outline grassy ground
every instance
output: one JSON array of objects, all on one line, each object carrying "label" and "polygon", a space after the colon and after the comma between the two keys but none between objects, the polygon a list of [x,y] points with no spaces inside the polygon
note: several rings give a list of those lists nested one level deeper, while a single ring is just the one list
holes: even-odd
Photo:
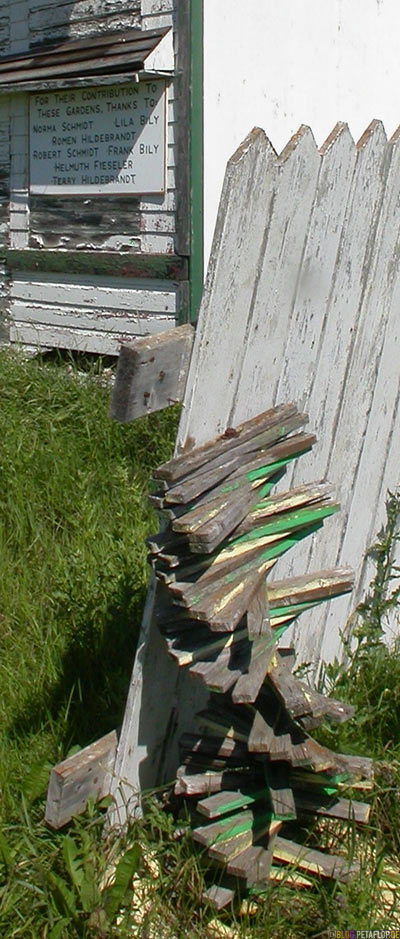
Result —
[{"label": "grassy ground", "polygon": [[360,856],[361,875],[352,885],[317,885],[311,890],[291,890],[285,885],[269,888],[261,898],[248,898],[215,920],[215,916],[200,900],[204,882],[213,876],[201,854],[194,850],[186,817],[177,818],[179,807],[164,794],[148,799],[146,814],[119,840],[104,833],[102,808],[89,807],[86,816],[58,834],[45,830],[42,821],[49,767],[75,747],[82,746],[118,725],[122,717],[147,580],[144,539],[155,524],[145,500],[150,469],[171,454],[178,414],[166,412],[124,427],[111,422],[107,416],[109,389],[94,372],[81,376],[71,364],[26,362],[4,351],[0,355],[0,535],[1,557],[0,600],[0,689],[1,711],[0,764],[0,935],[6,939],[103,939],[136,936],[142,939],[193,939],[212,936],[289,939],[328,936],[327,929],[371,929],[400,923],[393,892],[384,890],[384,870],[398,865],[400,809],[400,657],[396,649],[389,653],[379,642],[391,569],[389,564],[398,502],[390,502],[388,527],[375,548],[376,577],[359,619],[358,645],[345,670],[329,669],[325,679],[336,695],[357,705],[355,719],[335,730],[324,730],[321,738],[338,750],[368,754],[380,761],[370,827],[361,837],[334,824],[319,830],[318,837]]},{"label": "grassy ground", "polygon": [[8,812],[14,791],[37,761],[58,759],[73,745],[81,745],[115,727],[121,717],[138,631],[148,575],[144,539],[156,523],[145,503],[150,468],[171,454],[177,416],[164,413],[126,426],[110,421],[107,414],[110,390],[94,374],[77,377],[72,369],[53,362],[45,366],[2,352],[0,356],[0,537],[1,565],[0,592],[0,647],[1,707],[0,781],[3,798],[1,811]]}]

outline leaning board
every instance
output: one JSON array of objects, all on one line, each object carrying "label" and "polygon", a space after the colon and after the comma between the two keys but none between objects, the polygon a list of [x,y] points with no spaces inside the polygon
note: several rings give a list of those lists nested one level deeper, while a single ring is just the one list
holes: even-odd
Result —
[{"label": "leaning board", "polygon": [[[399,131],[388,142],[381,123],[374,120],[356,146],[346,126],[339,122],[319,152],[310,129],[302,126],[278,158],[263,131],[254,129],[228,163],[189,372],[176,450],[199,444],[277,403],[293,401],[310,414],[310,430],[316,433],[318,443],[311,457],[305,456],[281,484],[285,486],[328,477],[335,484],[342,510],[330,523],[328,536],[315,539],[306,553],[299,548],[290,561],[280,560],[277,578],[349,563],[357,571],[354,599],[342,598],[321,614],[305,613],[293,633],[299,658],[316,663],[340,654],[340,635],[352,608],[362,596],[370,575],[363,556],[384,519],[386,491],[397,489],[400,454],[400,378],[395,355],[400,343],[400,279],[398,265],[400,238],[397,215],[400,193]],[[120,816],[137,800],[137,791],[172,778],[177,764],[176,741],[183,731],[191,728],[193,711],[202,706],[203,697],[169,660],[152,620],[155,585],[151,584],[115,766],[114,785]]]}]

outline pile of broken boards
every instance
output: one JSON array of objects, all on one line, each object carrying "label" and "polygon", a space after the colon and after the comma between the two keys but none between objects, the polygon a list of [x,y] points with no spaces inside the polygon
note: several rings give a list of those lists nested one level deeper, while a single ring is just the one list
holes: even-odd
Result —
[{"label": "pile of broken boards", "polygon": [[[342,568],[284,580],[268,579],[279,557],[322,526],[324,520],[338,509],[328,483],[306,485],[272,495],[273,488],[293,460],[311,449],[316,437],[300,430],[308,418],[292,405],[282,405],[266,412],[206,444],[176,457],[154,472],[152,501],[164,519],[161,532],[148,540],[151,562],[160,584],[156,615],[171,656],[211,690],[207,708],[198,715],[200,734],[185,734],[181,741],[182,765],[177,773],[176,792],[192,799],[198,824],[194,831],[194,840],[207,847],[210,858],[224,865],[225,873],[244,880],[246,887],[258,890],[269,880],[289,879],[287,863],[300,870],[295,882],[308,884],[310,874],[346,880],[357,868],[343,857],[307,848],[284,836],[295,820],[315,816],[360,823],[368,821],[369,805],[342,797],[343,789],[372,787],[372,763],[367,759],[338,755],[314,741],[309,732],[327,718],[338,723],[351,716],[352,708],[314,691],[292,675],[293,658],[278,651],[279,640],[288,626],[304,611],[352,589],[353,571]],[[218,909],[231,902],[232,889],[213,885],[207,895]]]}]

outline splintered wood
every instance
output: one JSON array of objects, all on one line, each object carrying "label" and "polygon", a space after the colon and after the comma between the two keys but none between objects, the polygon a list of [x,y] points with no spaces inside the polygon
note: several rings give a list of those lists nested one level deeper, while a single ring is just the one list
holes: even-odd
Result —
[{"label": "splintered wood", "polygon": [[[308,419],[291,404],[273,408],[201,447],[179,455],[154,471],[150,500],[163,517],[162,532],[148,539],[150,561],[160,584],[156,617],[170,656],[206,686],[210,693],[207,707],[197,715],[199,734],[185,734],[181,740],[181,765],[177,774],[175,793],[197,801],[196,818],[209,821],[194,828],[194,839],[208,850],[210,858],[250,886],[278,879],[288,864],[306,874],[345,880],[356,871],[343,858],[311,849],[286,837],[285,827],[299,819],[322,816],[366,824],[370,806],[343,796],[343,790],[371,785],[372,761],[334,753],[315,741],[309,733],[326,719],[339,723],[352,716],[353,708],[316,692],[292,674],[290,659],[279,652],[279,639],[302,612],[353,589],[353,571],[346,569],[325,570],[284,580],[271,579],[278,558],[322,527],[324,520],[338,510],[330,485],[322,481],[275,494],[271,492],[290,462],[311,449],[316,437],[302,430]],[[226,890],[226,903],[231,901],[232,891]],[[221,892],[214,904],[223,905]]]}]

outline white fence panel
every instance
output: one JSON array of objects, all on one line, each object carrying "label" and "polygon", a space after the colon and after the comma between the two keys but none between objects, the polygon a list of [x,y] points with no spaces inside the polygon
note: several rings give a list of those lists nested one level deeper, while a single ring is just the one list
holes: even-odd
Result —
[{"label": "white fence panel", "polygon": [[[262,131],[254,129],[228,163],[184,399],[177,448],[197,445],[225,430],[227,426],[252,417],[273,404],[291,400],[307,410],[318,441],[312,454],[303,457],[286,479],[293,483],[328,478],[335,484],[344,509],[306,546],[299,545],[293,561],[279,561],[274,579],[289,569],[296,573],[343,564],[354,566],[356,577],[355,600],[360,598],[367,585],[366,551],[384,518],[386,491],[397,489],[400,463],[400,278],[399,273],[400,133],[388,143],[381,122],[373,121],[356,147],[345,124],[337,125],[319,152],[309,129],[302,127],[278,158]],[[196,705],[196,689],[171,667],[152,619],[153,599],[149,594],[115,768],[115,790],[122,785],[121,812],[133,791],[174,775],[179,734],[190,725]],[[298,657],[316,664],[341,652],[340,634],[351,606],[347,598],[327,604],[326,611],[304,614],[294,634]],[[157,665],[158,694],[154,695],[154,661]]]},{"label": "white fence panel", "polygon": [[[248,252],[242,229],[251,230],[254,201],[248,195],[248,183],[259,160],[259,131],[253,131],[228,165],[215,233],[224,225],[224,241],[215,237],[192,360],[179,439],[181,445],[189,437],[196,444],[275,403],[293,400],[308,411],[317,442],[312,454],[302,458],[286,479],[294,483],[328,477],[336,486],[343,510],[305,547],[300,545],[292,557],[280,560],[277,576],[348,562],[358,574],[354,597],[358,600],[366,586],[364,554],[384,516],[385,490],[398,487],[398,435],[391,418],[398,403],[398,376],[392,352],[399,341],[400,316],[395,314],[398,294],[398,211],[400,179],[397,135],[388,143],[381,123],[373,120],[356,147],[345,124],[338,124],[319,153],[309,130],[303,127],[274,162],[269,161],[264,181],[258,183],[257,234],[252,252]],[[339,630],[343,627],[353,601],[346,599],[327,605],[326,613],[304,615],[294,633],[299,656],[308,661],[340,654]],[[248,277],[239,290],[234,277],[229,276],[232,257],[237,268],[248,263]],[[242,170],[246,159],[246,180],[232,173],[232,162]],[[260,232],[260,205],[264,201],[264,233]]]}]

